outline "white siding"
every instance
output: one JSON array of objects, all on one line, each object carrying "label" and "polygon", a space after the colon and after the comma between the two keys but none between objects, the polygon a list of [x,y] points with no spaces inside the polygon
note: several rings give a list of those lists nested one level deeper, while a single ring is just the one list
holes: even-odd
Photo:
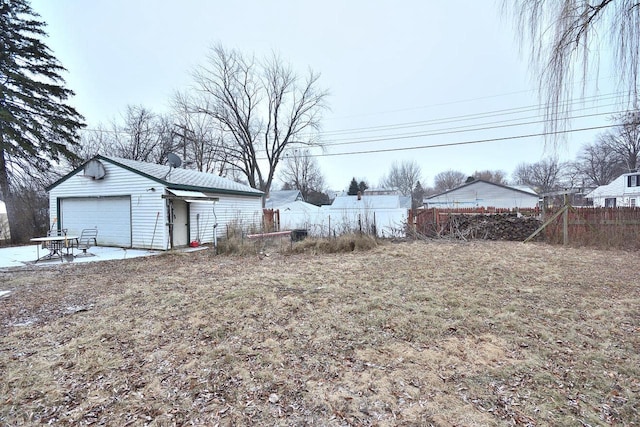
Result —
[{"label": "white siding", "polygon": [[197,239],[199,234],[201,243],[209,243],[213,242],[214,225],[217,224],[217,239],[224,239],[227,234],[227,227],[239,227],[245,232],[257,231],[261,229],[263,216],[261,197],[251,197],[223,194],[218,194],[219,199],[216,203],[204,202],[191,202],[189,212],[190,220],[190,239],[193,240]]},{"label": "white siding", "polygon": [[340,235],[346,233],[363,231],[361,232],[372,233],[374,225],[377,236],[381,237],[404,236],[405,232],[405,227],[408,217],[408,209],[402,208],[380,208],[364,205],[358,208],[340,209],[334,209],[330,208],[323,211],[324,215],[324,220],[322,224],[322,234],[327,233]]},{"label": "white siding", "polygon": [[[131,246],[138,248],[150,248],[153,240],[153,249],[168,249],[168,235],[165,202],[162,198],[164,188],[156,182],[140,175],[105,161],[103,162],[106,172],[105,179],[95,180],[84,177],[81,171],[55,186],[50,192],[50,226],[57,226],[58,206],[58,199],[83,197],[112,196],[131,196],[131,231],[132,237]],[[100,226],[98,225],[99,237],[106,237],[100,231]]]},{"label": "white siding", "polygon": [[636,173],[629,174],[623,174],[609,184],[598,187],[585,197],[592,199],[594,207],[605,207],[606,199],[616,199],[616,207],[629,207],[633,206],[632,199],[635,199],[635,206],[640,205],[640,187],[628,187],[627,178],[630,175],[636,175]]},{"label": "white siding", "polygon": [[527,193],[504,187],[483,182],[478,182],[470,184],[435,197],[428,198],[425,201],[429,207],[455,208],[478,207],[513,208],[535,208],[540,198],[536,195]]},{"label": "white siding", "polygon": [[280,229],[283,230],[307,229],[310,235],[321,236],[322,232],[324,219],[322,215],[319,207],[300,201],[296,201],[279,207]]},{"label": "white siding", "polygon": [[405,236],[405,225],[408,218],[408,208],[399,207],[393,208],[375,206],[376,199],[372,196],[353,203],[338,203],[338,207],[326,206],[310,208],[306,206],[304,208],[291,204],[279,209],[281,230],[306,229],[311,236],[322,237],[358,232],[372,233],[375,225],[376,234],[380,237]]}]

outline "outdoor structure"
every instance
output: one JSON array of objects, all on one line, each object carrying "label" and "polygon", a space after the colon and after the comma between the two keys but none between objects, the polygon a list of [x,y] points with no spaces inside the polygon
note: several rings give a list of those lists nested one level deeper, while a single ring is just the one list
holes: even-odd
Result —
[{"label": "outdoor structure", "polygon": [[423,202],[425,208],[441,208],[451,209],[485,207],[490,207],[504,209],[531,209],[537,207],[540,199],[537,193],[529,188],[521,187],[514,187],[498,184],[483,180],[478,179],[442,193],[425,198]]},{"label": "outdoor structure", "polygon": [[300,201],[304,202],[304,198],[300,190],[280,190],[278,191],[271,191],[265,203],[265,209],[278,209],[282,206],[293,202]]},{"label": "outdoor structure", "polygon": [[302,229],[307,230],[309,234],[317,236],[322,236],[322,225],[324,221],[320,207],[301,201],[294,201],[277,207],[279,214],[280,230],[291,230]]},{"label": "outdoor structure", "polygon": [[411,207],[411,198],[398,195],[376,195],[370,196],[366,194],[362,196],[351,196],[345,195],[337,196],[331,205],[316,206],[304,202],[298,201],[283,205],[278,208],[281,230],[293,230],[302,229],[307,231],[309,235],[321,237],[340,235],[355,232],[360,232],[385,237],[404,235],[409,211]]},{"label": "outdoor structure", "polygon": [[640,206],[640,173],[636,172],[631,172],[623,174],[607,185],[599,186],[585,196],[588,199],[593,200],[593,207],[635,207]]},{"label": "outdoor structure", "polygon": [[188,245],[192,242],[210,243],[225,235],[227,225],[248,229],[254,226],[260,227],[262,220],[262,192],[245,185],[212,174],[162,165],[104,156],[96,156],[48,187],[50,208],[50,228],[65,228],[72,234],[79,234],[85,228],[98,228],[98,245],[165,250]]},{"label": "outdoor structure", "polygon": [[6,206],[4,202],[0,200],[0,241],[10,240],[10,234]]},{"label": "outdoor structure", "polygon": [[337,234],[352,231],[361,231],[381,237],[404,236],[409,212],[411,208],[411,197],[397,194],[381,195],[368,195],[365,191],[364,195],[351,196],[347,195],[336,197],[332,204],[323,209],[323,213],[330,219],[331,229]]}]

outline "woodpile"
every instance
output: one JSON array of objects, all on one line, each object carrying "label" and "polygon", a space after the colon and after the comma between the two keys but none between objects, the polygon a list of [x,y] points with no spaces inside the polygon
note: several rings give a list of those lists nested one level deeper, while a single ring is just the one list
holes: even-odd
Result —
[{"label": "woodpile", "polygon": [[475,239],[494,240],[523,241],[529,236],[541,225],[541,221],[535,217],[523,216],[518,216],[514,214],[470,215],[456,214],[451,214],[442,228],[439,236],[465,240]]}]

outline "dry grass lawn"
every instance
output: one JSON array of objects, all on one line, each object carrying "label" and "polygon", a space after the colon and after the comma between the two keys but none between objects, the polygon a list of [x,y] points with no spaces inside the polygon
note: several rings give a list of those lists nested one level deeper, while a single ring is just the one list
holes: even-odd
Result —
[{"label": "dry grass lawn", "polygon": [[307,425],[330,426],[365,425],[503,426],[514,425],[640,425],[640,259],[637,253],[566,248],[507,242],[438,242],[386,243],[366,252],[230,257],[212,255],[211,251],[168,254],[154,257],[0,272],[0,290],[12,291],[0,300],[0,425]]}]

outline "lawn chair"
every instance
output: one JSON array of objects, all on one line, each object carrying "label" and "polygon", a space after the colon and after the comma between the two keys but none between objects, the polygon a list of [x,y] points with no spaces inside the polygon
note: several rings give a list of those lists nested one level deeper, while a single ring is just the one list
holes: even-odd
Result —
[{"label": "lawn chair", "polygon": [[91,228],[87,229],[83,229],[79,238],[77,242],[77,249],[82,250],[82,254],[77,254],[76,257],[81,256],[94,256],[94,254],[86,251],[93,246],[97,246],[97,236],[98,232],[97,228]]}]

